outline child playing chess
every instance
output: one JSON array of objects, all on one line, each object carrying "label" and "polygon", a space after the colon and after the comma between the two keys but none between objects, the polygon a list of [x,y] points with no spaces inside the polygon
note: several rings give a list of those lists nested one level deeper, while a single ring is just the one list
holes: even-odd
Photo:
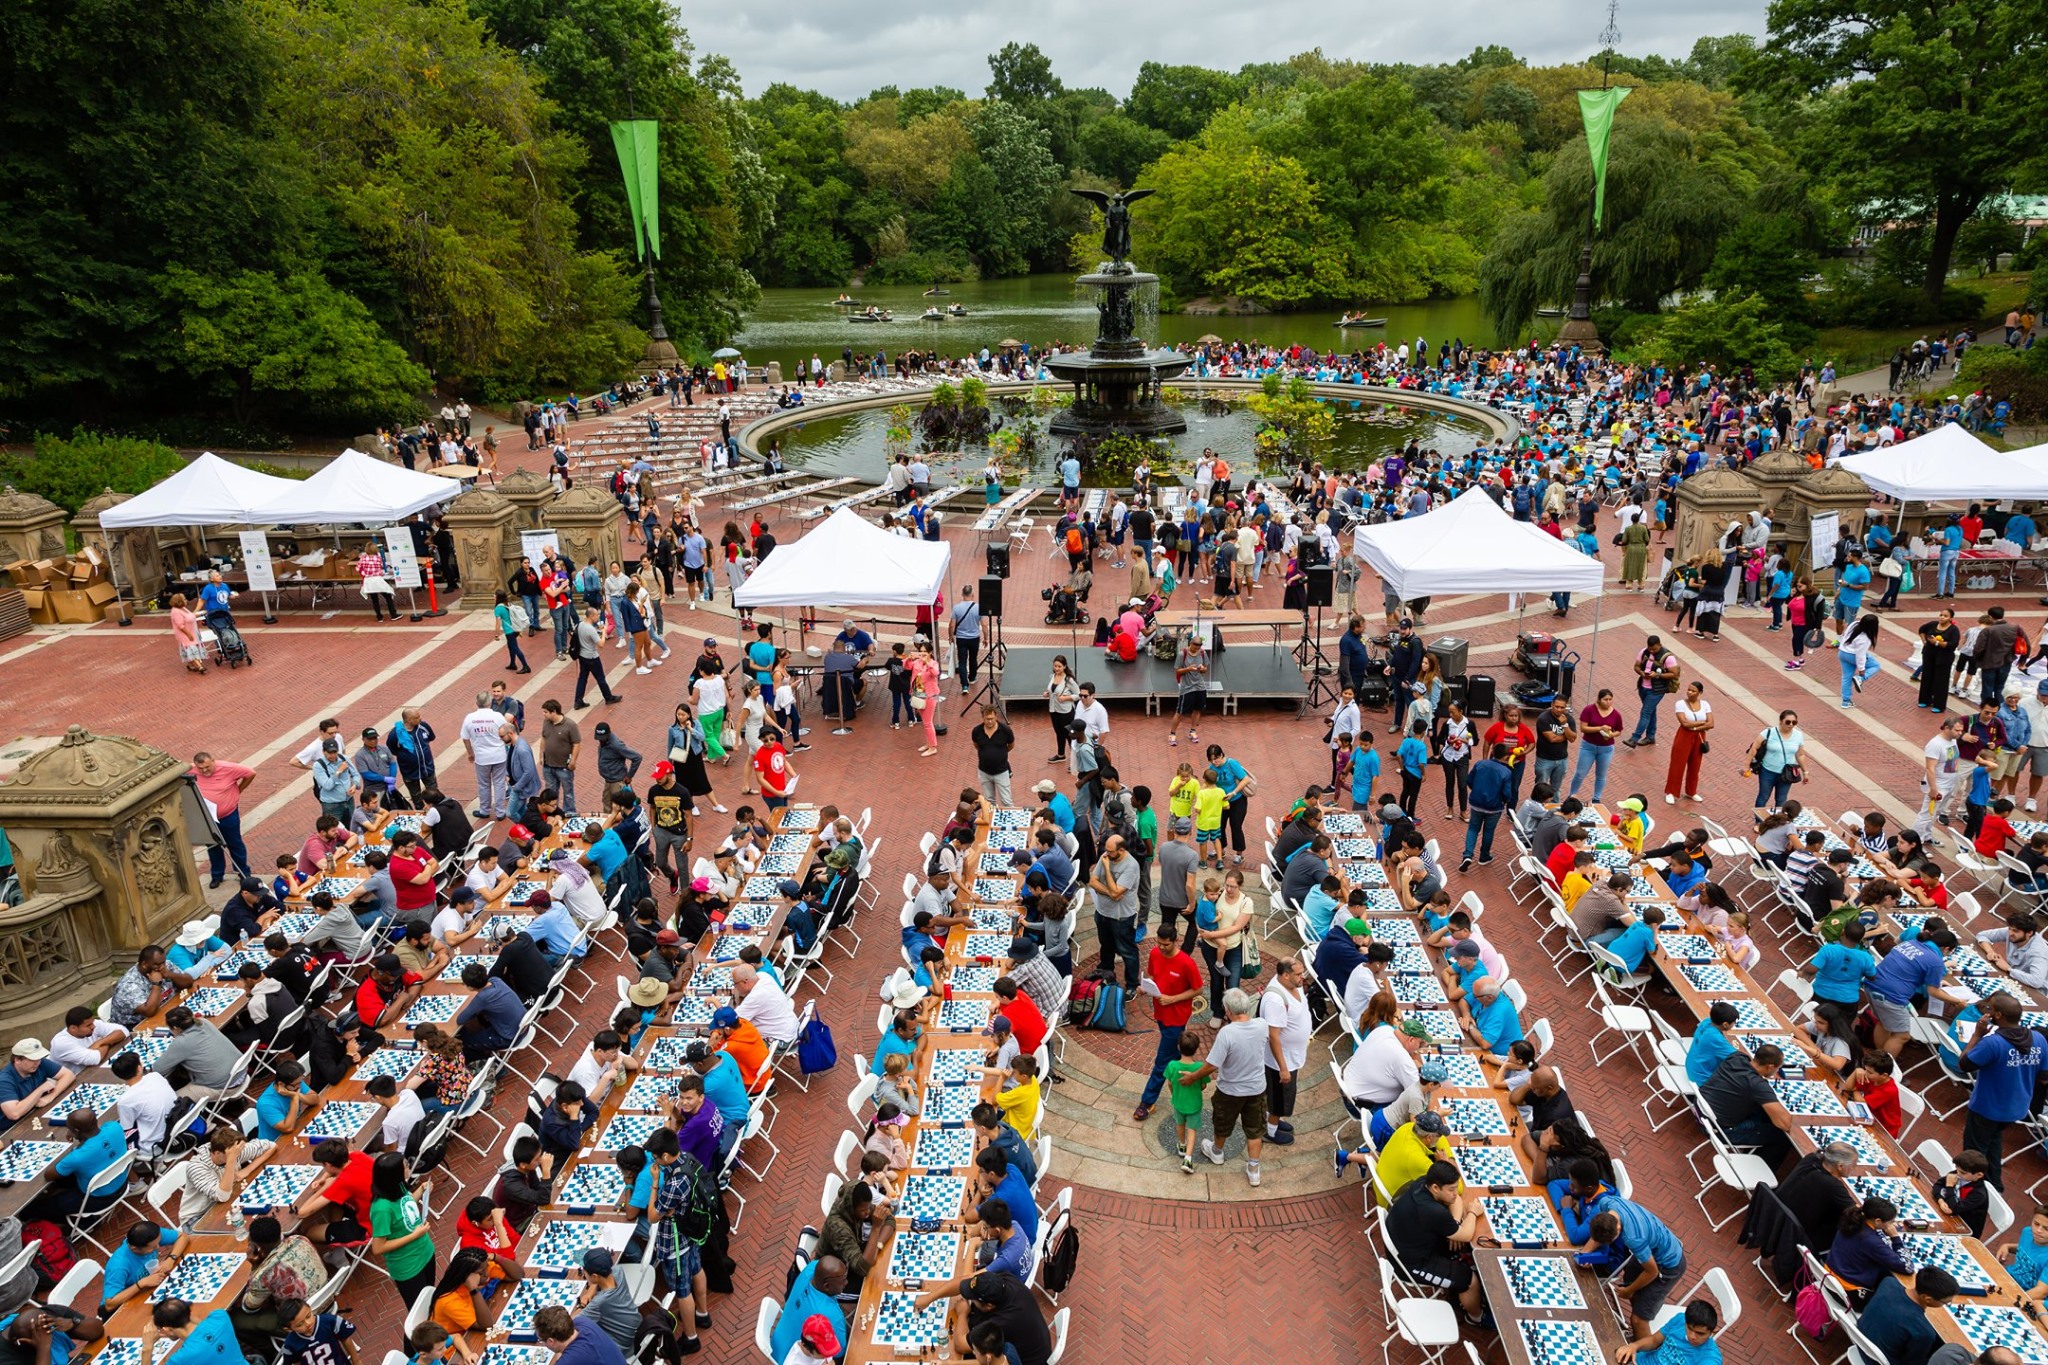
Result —
[{"label": "child playing chess", "polygon": [[347,1348],[343,1345],[357,1330],[353,1323],[336,1313],[319,1313],[306,1303],[280,1303],[280,1320],[290,1322],[290,1328],[283,1340],[281,1359],[294,1365],[329,1365]]},{"label": "child playing chess", "polygon": [[[1642,1365],[1720,1365],[1723,1358],[1718,1343],[1713,1339],[1720,1326],[1719,1310],[1712,1301],[1700,1297],[1687,1304],[1682,1319],[1673,1319],[1662,1331],[1655,1330],[1617,1349],[1616,1365],[1638,1362]],[[1682,1322],[1682,1338],[1675,1332]]]},{"label": "child playing chess", "polygon": [[2037,1205],[2027,1225],[2021,1229],[2014,1243],[1998,1249],[1997,1256],[2006,1265],[2016,1283],[2031,1300],[2038,1302],[2048,1298],[2048,1241],[2048,1205]]},{"label": "child playing chess", "polygon": [[1891,1078],[1897,1064],[1890,1054],[1879,1049],[1864,1051],[1860,1063],[1844,1081],[1849,1097],[1868,1105],[1877,1120],[1893,1138],[1898,1138],[1904,1126],[1897,1083]]},{"label": "child playing chess", "polygon": [[1002,1081],[999,1091],[990,1097],[1003,1113],[1005,1119],[1027,1143],[1033,1139],[1040,1109],[1040,1088],[1037,1076],[1037,1059],[1031,1054],[1020,1054],[1011,1059],[1008,1079]]},{"label": "child playing chess", "polygon": [[453,1348],[453,1339],[447,1329],[438,1323],[429,1320],[418,1325],[404,1338],[408,1350],[407,1365],[441,1365],[450,1358]]},{"label": "child playing chess", "polygon": [[1184,1033],[1178,1044],[1178,1059],[1168,1063],[1164,1070],[1165,1084],[1175,1118],[1176,1141],[1180,1152],[1183,1173],[1193,1173],[1193,1160],[1204,1106],[1203,1092],[1209,1078],[1201,1074],[1203,1066],[1197,1057],[1201,1045],[1194,1034]]},{"label": "child playing chess", "polygon": [[895,1051],[883,1059],[882,1075],[873,1097],[879,1104],[894,1104],[899,1112],[916,1118],[921,1111],[916,1097],[915,1084],[909,1077],[910,1055]]},{"label": "child playing chess", "polygon": [[1725,926],[1719,933],[1730,959],[1739,965],[1746,968],[1752,965],[1752,959],[1759,954],[1749,934],[1751,916],[1747,910],[1737,910],[1727,913]]},{"label": "child playing chess", "polygon": [[863,1152],[879,1155],[885,1159],[887,1169],[893,1172],[900,1172],[909,1168],[911,1153],[902,1138],[902,1130],[908,1120],[893,1102],[886,1102],[878,1107],[863,1146]]},{"label": "child playing chess", "polygon": [[804,1321],[799,1339],[783,1358],[783,1365],[832,1365],[840,1353],[841,1344],[831,1321],[822,1314],[813,1314]]}]

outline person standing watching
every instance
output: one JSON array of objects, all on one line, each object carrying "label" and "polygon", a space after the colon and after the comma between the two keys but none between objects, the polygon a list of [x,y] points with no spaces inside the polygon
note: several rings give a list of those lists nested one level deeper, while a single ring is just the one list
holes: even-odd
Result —
[{"label": "person standing watching", "polygon": [[501,716],[491,705],[491,696],[487,691],[475,695],[476,709],[464,717],[460,727],[461,739],[475,769],[478,806],[471,815],[487,820],[504,817],[507,809],[507,751],[500,733]]},{"label": "person standing watching", "polygon": [[240,832],[240,799],[256,776],[255,770],[242,765],[218,761],[209,752],[201,751],[194,755],[191,771],[200,794],[209,803],[221,836],[220,844],[208,846],[210,888],[220,888],[230,861],[240,876],[250,876],[246,847]]},{"label": "person standing watching", "polygon": [[1126,989],[1134,994],[1141,987],[1136,942],[1138,906],[1138,863],[1127,853],[1122,836],[1113,834],[1105,840],[1103,852],[1092,871],[1088,885],[1094,899],[1094,919],[1100,945],[1100,965],[1105,972],[1113,974],[1116,959],[1123,960]]},{"label": "person standing watching", "polygon": [[601,611],[595,607],[585,607],[583,622],[577,627],[575,644],[578,674],[572,705],[578,710],[587,706],[586,687],[593,678],[605,702],[614,705],[620,698],[610,688],[605,677],[601,653],[604,636]]},{"label": "person standing watching", "polygon": [[957,599],[950,611],[954,649],[955,670],[964,686],[972,686],[977,673],[981,638],[981,608],[973,598],[974,585],[968,582],[960,587]]}]

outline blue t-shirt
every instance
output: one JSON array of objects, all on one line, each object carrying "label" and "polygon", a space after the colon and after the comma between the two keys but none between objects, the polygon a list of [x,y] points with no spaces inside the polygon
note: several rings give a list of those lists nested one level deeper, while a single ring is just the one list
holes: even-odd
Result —
[{"label": "blue t-shirt", "polygon": [[2028,1029],[2026,1045],[2017,1046],[2000,1031],[1989,1032],[1963,1055],[1976,1071],[1968,1107],[1970,1111],[1995,1122],[2017,1122],[2031,1114],[2035,1083],[2042,1065],[2043,1051],[2048,1045],[2040,1033]]},{"label": "blue t-shirt", "polygon": [[164,1361],[162,1365],[245,1365],[245,1357],[239,1346],[230,1314],[215,1311],[195,1319],[188,1334],[179,1345]]},{"label": "blue t-shirt", "polygon": [[1403,740],[1398,747],[1396,755],[1406,775],[1419,778],[1425,773],[1429,755],[1427,744],[1412,735]]},{"label": "blue t-shirt", "polygon": [[1381,759],[1378,751],[1368,746],[1362,746],[1354,751],[1352,762],[1352,795],[1355,804],[1364,804],[1368,799],[1382,771]]},{"label": "blue t-shirt", "polygon": [[[97,1175],[118,1161],[128,1150],[126,1136],[119,1122],[109,1119],[103,1122],[95,1135],[78,1144],[55,1162],[55,1170],[60,1174],[72,1178],[80,1190],[84,1190]],[[100,1199],[110,1199],[119,1194],[119,1190],[111,1188],[96,1197]]]},{"label": "blue t-shirt", "polygon": [[1871,993],[1894,1003],[1903,1004],[1922,992],[1938,986],[1942,981],[1945,969],[1942,955],[1929,945],[1914,940],[1899,942],[1879,963],[1867,986]]},{"label": "blue t-shirt", "polygon": [[2036,1241],[2030,1223],[2020,1229],[2009,1270],[2014,1280],[2022,1290],[2031,1289],[2040,1281],[2044,1267],[2048,1267],[2048,1248]]},{"label": "blue t-shirt", "polygon": [[1046,802],[1046,806],[1053,814],[1056,824],[1063,833],[1072,833],[1075,819],[1072,806],[1064,794],[1055,792]]},{"label": "blue t-shirt", "polygon": [[1636,972],[1656,946],[1656,936],[1653,927],[1640,918],[1609,943],[1608,947],[1625,965],[1630,972]]},{"label": "blue t-shirt", "polygon": [[1018,1229],[1029,1239],[1035,1240],[1040,1220],[1040,1216],[1028,1184],[1021,1171],[1013,1167],[1009,1169],[990,1197],[1004,1200]]},{"label": "blue t-shirt", "polygon": [[[274,1142],[285,1135],[280,1127],[289,1116],[292,1095],[280,1091],[277,1084],[273,1082],[258,1099],[256,1107],[258,1126],[257,1137]],[[302,1079],[298,1094],[310,1096],[313,1092]]]},{"label": "blue t-shirt", "polygon": [[1707,1020],[1701,1020],[1696,1027],[1686,1056],[1686,1070],[1688,1078],[1696,1085],[1702,1084],[1716,1071],[1723,1060],[1734,1054],[1736,1049],[1724,1033]]},{"label": "blue t-shirt", "polygon": [[1504,993],[1496,995],[1490,1003],[1472,999],[1471,1009],[1474,1025],[1487,1044],[1488,1051],[1496,1055],[1505,1055],[1510,1045],[1523,1039],[1524,1035],[1513,1003]]},{"label": "blue t-shirt", "polygon": [[1840,943],[1830,943],[1823,946],[1811,961],[1815,971],[1813,986],[1816,997],[1835,1003],[1854,1004],[1859,1001],[1861,984],[1877,970],[1873,954],[1869,950]]},{"label": "blue t-shirt", "polygon": [[1992,795],[1990,771],[1986,766],[1979,764],[1972,767],[1969,785],[1966,797],[1967,804],[1978,806],[1988,806]]},{"label": "blue t-shirt", "polygon": [[1681,896],[1691,891],[1706,879],[1706,869],[1695,862],[1688,872],[1680,874],[1666,874],[1666,884],[1675,896]]},{"label": "blue t-shirt", "polygon": [[634,1176],[629,1196],[629,1201],[632,1207],[642,1212],[643,1216],[653,1195],[656,1170],[656,1163],[651,1158]]},{"label": "blue t-shirt", "polygon": [[197,949],[175,943],[166,953],[167,963],[175,970],[188,973],[207,956],[222,951],[227,946],[219,937],[210,937]]},{"label": "blue t-shirt", "polygon": [[1712,1338],[1695,1346],[1685,1337],[1682,1317],[1671,1321],[1664,1330],[1665,1341],[1653,1352],[1639,1354],[1638,1360],[1648,1365],[1722,1365],[1723,1359],[1718,1341]]},{"label": "blue t-shirt", "polygon": [[919,1042],[919,1038],[903,1039],[893,1028],[882,1036],[871,1059],[871,1071],[878,1076],[884,1074],[884,1061],[891,1054],[898,1053],[914,1058]]},{"label": "blue t-shirt", "polygon": [[776,1360],[783,1360],[801,1336],[804,1323],[813,1315],[824,1315],[833,1325],[835,1334],[842,1342],[847,1338],[844,1313],[835,1297],[816,1288],[814,1281],[817,1264],[814,1260],[802,1270],[791,1285],[786,1301],[773,1330],[771,1343]]},{"label": "blue t-shirt", "polygon": [[1318,940],[1328,934],[1339,903],[1318,885],[1310,888],[1303,899],[1301,910],[1314,932],[1314,937]]},{"label": "blue t-shirt", "polygon": [[61,1068],[52,1058],[44,1057],[27,1076],[23,1076],[17,1067],[10,1062],[0,1066],[0,1101],[15,1102],[22,1100],[58,1074]]},{"label": "blue t-shirt", "polygon": [[111,1299],[134,1285],[156,1268],[159,1250],[170,1247],[179,1235],[173,1228],[158,1228],[159,1240],[155,1247],[139,1254],[124,1238],[108,1257],[103,1272],[102,1302]]},{"label": "blue t-shirt", "polygon": [[1683,1248],[1678,1238],[1648,1210],[1629,1200],[1616,1198],[1602,1206],[1604,1210],[1614,1212],[1620,1221],[1622,1238],[1633,1257],[1639,1261],[1654,1260],[1662,1272],[1677,1269],[1683,1266]]},{"label": "blue t-shirt", "polygon": [[721,1051],[710,1071],[702,1077],[705,1095],[728,1125],[745,1123],[750,1114],[750,1103],[737,1060],[729,1053]]},{"label": "blue t-shirt", "polygon": [[627,856],[625,847],[615,828],[606,830],[604,834],[590,846],[585,856],[598,871],[602,879],[608,880],[624,862]]},{"label": "blue t-shirt", "polygon": [[1228,800],[1235,800],[1240,794],[1237,789],[1247,780],[1249,775],[1244,767],[1235,759],[1227,757],[1213,765],[1217,774],[1218,785],[1222,787]]},{"label": "blue t-shirt", "polygon": [[1856,611],[1861,605],[1864,588],[1871,582],[1871,570],[1862,564],[1852,563],[1842,570],[1837,580],[1837,615],[1846,619],[1847,615]]},{"label": "blue t-shirt", "polygon": [[747,646],[746,653],[748,661],[754,668],[756,681],[765,688],[772,685],[772,672],[776,657],[776,648],[771,642],[764,640],[758,640]]}]

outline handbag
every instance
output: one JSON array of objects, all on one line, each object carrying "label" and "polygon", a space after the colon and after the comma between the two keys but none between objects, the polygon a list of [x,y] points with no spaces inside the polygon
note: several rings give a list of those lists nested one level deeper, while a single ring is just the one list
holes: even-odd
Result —
[{"label": "handbag", "polygon": [[1798,763],[1787,764],[1781,771],[1783,778],[1790,783],[1796,784],[1804,781],[1803,765]]},{"label": "handbag", "polygon": [[927,701],[925,696],[921,693],[913,693],[908,700],[913,711],[921,712],[926,709]]},{"label": "handbag", "polygon": [[1892,579],[1900,578],[1903,574],[1903,567],[1896,559],[1887,558],[1880,563],[1878,570],[1879,575]]}]

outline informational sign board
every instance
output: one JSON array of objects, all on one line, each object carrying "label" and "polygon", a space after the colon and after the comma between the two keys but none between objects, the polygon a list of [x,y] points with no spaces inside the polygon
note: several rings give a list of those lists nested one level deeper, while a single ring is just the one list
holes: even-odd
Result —
[{"label": "informational sign board", "polygon": [[1810,520],[1811,569],[1816,572],[1831,568],[1834,564],[1840,531],[1839,513],[1832,511],[1814,514]]},{"label": "informational sign board", "polygon": [[258,592],[273,592],[277,588],[267,538],[263,531],[244,531],[237,533],[243,555],[244,567],[249,579],[249,589]]},{"label": "informational sign board", "polygon": [[382,535],[386,546],[384,558],[387,576],[395,586],[414,589],[422,586],[420,568],[408,526],[401,525],[384,528]]},{"label": "informational sign board", "polygon": [[520,532],[521,554],[529,558],[537,568],[546,556],[559,554],[558,533],[552,529],[524,530]]}]

